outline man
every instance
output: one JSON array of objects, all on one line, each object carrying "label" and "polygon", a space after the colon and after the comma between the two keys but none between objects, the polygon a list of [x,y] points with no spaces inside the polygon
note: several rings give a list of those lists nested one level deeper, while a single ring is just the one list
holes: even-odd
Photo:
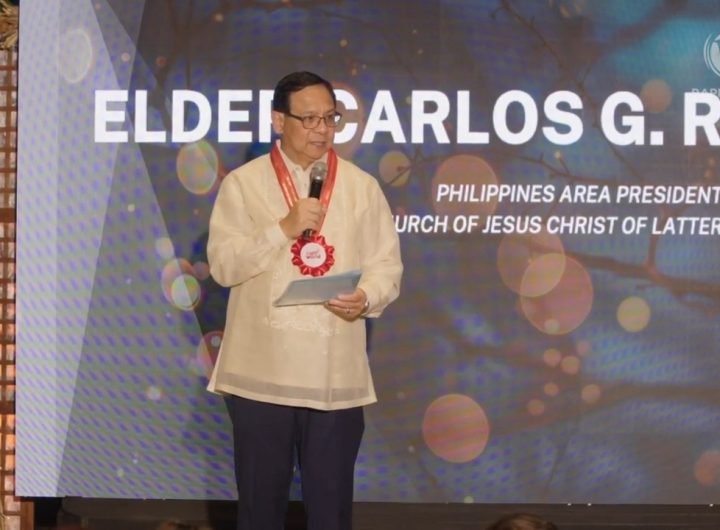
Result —
[{"label": "man", "polygon": [[[273,96],[272,128],[281,137],[269,154],[253,160],[225,176],[210,218],[208,253],[211,274],[219,284],[231,287],[224,340],[208,389],[226,395],[234,432],[236,481],[238,490],[238,530],[279,530],[284,526],[295,451],[301,472],[304,504],[310,530],[350,530],[354,466],[364,427],[363,406],[376,401],[366,353],[365,317],[376,317],[398,296],[402,270],[398,239],[387,203],[376,180],[349,162],[338,158],[331,147],[340,117],[331,83],[310,72],[297,72],[280,79]],[[357,270],[362,271],[358,286],[353,293],[339,294],[324,304],[277,307],[273,304],[291,280]],[[320,198],[308,198],[310,175],[326,174]]]}]

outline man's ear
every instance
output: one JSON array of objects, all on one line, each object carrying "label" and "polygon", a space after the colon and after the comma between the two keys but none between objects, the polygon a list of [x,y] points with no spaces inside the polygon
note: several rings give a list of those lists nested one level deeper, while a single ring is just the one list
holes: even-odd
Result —
[{"label": "man's ear", "polygon": [[281,135],[283,134],[285,117],[283,113],[276,111],[271,111],[271,118],[273,130],[276,134]]}]

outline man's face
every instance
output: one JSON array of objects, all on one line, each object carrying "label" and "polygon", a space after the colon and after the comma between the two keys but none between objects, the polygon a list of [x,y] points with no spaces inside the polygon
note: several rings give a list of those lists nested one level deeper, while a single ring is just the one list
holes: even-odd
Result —
[{"label": "man's face", "polygon": [[[281,134],[281,145],[286,155],[294,162],[305,168],[322,157],[332,146],[335,132],[335,128],[327,126],[323,119],[314,129],[305,129],[300,120],[280,112],[272,111],[272,117],[273,127],[276,133]],[[327,116],[333,114],[335,107],[332,97],[324,85],[312,85],[291,94],[289,100],[290,114],[301,117],[310,116]]]}]

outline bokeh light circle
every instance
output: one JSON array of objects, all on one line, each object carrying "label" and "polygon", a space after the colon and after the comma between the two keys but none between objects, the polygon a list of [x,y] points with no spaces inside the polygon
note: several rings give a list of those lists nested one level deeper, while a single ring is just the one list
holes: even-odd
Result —
[{"label": "bokeh light circle", "polygon": [[453,463],[464,463],[472,461],[483,452],[488,442],[490,431],[489,421],[482,407],[474,400],[466,395],[456,394],[448,394],[437,399],[431,403],[425,412],[422,424],[422,432],[425,443],[432,452],[441,459]]},{"label": "bokeh light circle", "polygon": [[151,385],[146,388],[145,394],[148,399],[152,401],[157,401],[161,400],[163,396],[163,392],[158,386]]},{"label": "bokeh light circle", "polygon": [[555,367],[559,365],[562,359],[562,354],[557,349],[553,348],[549,348],[543,352],[543,360],[548,366]]},{"label": "bokeh light circle", "polygon": [[582,388],[581,393],[581,399],[587,404],[594,404],[600,399],[602,392],[600,386],[596,384],[588,384]]},{"label": "bokeh light circle", "polygon": [[64,33],[59,39],[58,56],[58,69],[63,78],[69,83],[74,84],[79,82],[86,77],[94,64],[95,54],[90,36],[86,30],[82,28],[74,28]]},{"label": "bokeh light circle", "polygon": [[173,304],[178,308],[185,311],[189,311],[193,309],[199,301],[202,293],[201,287],[197,279],[190,274],[181,274],[173,280],[170,291]]},{"label": "bokeh light circle", "polygon": [[578,355],[585,356],[590,355],[592,348],[590,341],[586,340],[581,340],[576,343],[576,351]]},{"label": "bokeh light circle", "polygon": [[196,369],[199,375],[205,375],[209,377],[212,371],[218,356],[222,342],[223,336],[223,331],[213,331],[204,335],[198,344],[194,361],[193,368]]},{"label": "bokeh light circle", "polygon": [[[498,184],[498,179],[492,167],[483,159],[477,156],[464,154],[449,157],[440,164],[432,180],[432,193],[431,202],[437,215],[480,215],[480,227],[484,226],[487,216],[492,215],[497,207],[498,201],[496,197],[488,201],[473,202],[472,197],[479,198],[484,186]],[[474,187],[467,200],[449,200],[445,197],[438,200],[438,190],[441,185],[448,185],[456,189],[470,190]],[[461,189],[459,185],[465,185]]]},{"label": "bokeh light circle", "polygon": [[199,261],[193,264],[193,271],[196,278],[201,281],[205,280],[209,277],[210,273],[209,265],[205,262]]},{"label": "bokeh light circle", "polygon": [[167,301],[172,304],[175,305],[172,293],[172,286],[176,279],[183,274],[190,275],[194,275],[194,269],[186,259],[181,258],[179,259],[172,259],[166,263],[161,273],[161,287],[164,295]]},{"label": "bokeh light circle", "polygon": [[574,355],[568,355],[562,359],[560,364],[561,370],[565,373],[569,375],[574,375],[578,374],[580,370],[581,364],[580,358]]},{"label": "bokeh light circle", "polygon": [[546,294],[556,287],[563,275],[565,268],[565,255],[553,252],[538,257],[530,262],[526,269],[521,281],[519,295],[530,297],[538,297]]},{"label": "bokeh light circle", "polygon": [[545,320],[543,326],[544,327],[543,331],[548,334],[555,335],[559,333],[560,329],[560,324],[558,320],[554,317],[550,317]]},{"label": "bokeh light circle", "polygon": [[514,234],[503,237],[498,248],[497,266],[503,283],[512,291],[521,295],[521,288],[523,279],[528,268],[534,261],[547,254],[555,254],[564,255],[564,248],[561,240],[557,235],[548,233],[543,231],[538,234]]},{"label": "bokeh light circle", "polygon": [[701,485],[709,487],[717,485],[720,481],[720,451],[716,450],[707,450],[699,457],[694,466],[694,477]]},{"label": "bokeh light circle", "polygon": [[622,301],[617,310],[617,319],[622,328],[629,332],[638,332],[644,330],[647,326],[650,320],[651,312],[649,305],[643,298],[636,296],[630,296]]},{"label": "bokeh light circle", "polygon": [[560,389],[558,385],[557,384],[553,382],[548,382],[550,383],[546,383],[543,387],[543,390],[546,395],[553,397],[559,395],[560,391]]},{"label": "bokeh light circle", "polygon": [[172,259],[175,255],[175,250],[174,245],[171,239],[167,237],[162,237],[155,240],[155,250],[158,256],[164,260],[168,260]]},{"label": "bokeh light circle", "polygon": [[410,160],[402,151],[393,150],[384,154],[380,160],[379,165],[379,176],[384,182],[396,187],[404,186],[408,182],[410,175]]},{"label": "bokeh light circle", "polygon": [[655,113],[660,113],[666,111],[672,102],[672,90],[666,81],[659,79],[653,79],[646,82],[642,87],[639,95],[644,107],[648,112]]},{"label": "bokeh light circle", "polygon": [[220,163],[217,153],[211,144],[205,140],[186,144],[181,147],[178,153],[176,161],[176,169],[179,180],[184,187],[193,194],[202,195],[206,194],[213,190],[218,180]]},{"label": "bokeh light circle", "polygon": [[557,285],[545,295],[533,298],[521,296],[521,306],[524,316],[540,331],[549,335],[561,335],[566,334],[574,330],[584,322],[591,310],[594,296],[592,282],[589,274],[582,265],[574,259],[566,257],[563,275]]},{"label": "bokeh light circle", "polygon": [[531,399],[527,404],[527,410],[530,415],[534,416],[538,416],[542,415],[545,411],[545,404],[542,400],[538,399]]},{"label": "bokeh light circle", "polygon": [[584,13],[587,4],[587,0],[558,0],[557,7],[561,15],[565,18],[573,18]]}]

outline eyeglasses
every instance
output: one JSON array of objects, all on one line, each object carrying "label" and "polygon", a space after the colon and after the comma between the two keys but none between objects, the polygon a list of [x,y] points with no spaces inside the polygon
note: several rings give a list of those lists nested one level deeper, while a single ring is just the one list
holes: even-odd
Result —
[{"label": "eyeglasses", "polygon": [[320,122],[323,121],[328,128],[333,128],[337,126],[342,118],[342,113],[336,112],[322,116],[313,115],[309,116],[301,116],[295,115],[289,112],[285,112],[284,114],[290,117],[301,121],[302,125],[305,129],[313,129],[319,126]]}]

